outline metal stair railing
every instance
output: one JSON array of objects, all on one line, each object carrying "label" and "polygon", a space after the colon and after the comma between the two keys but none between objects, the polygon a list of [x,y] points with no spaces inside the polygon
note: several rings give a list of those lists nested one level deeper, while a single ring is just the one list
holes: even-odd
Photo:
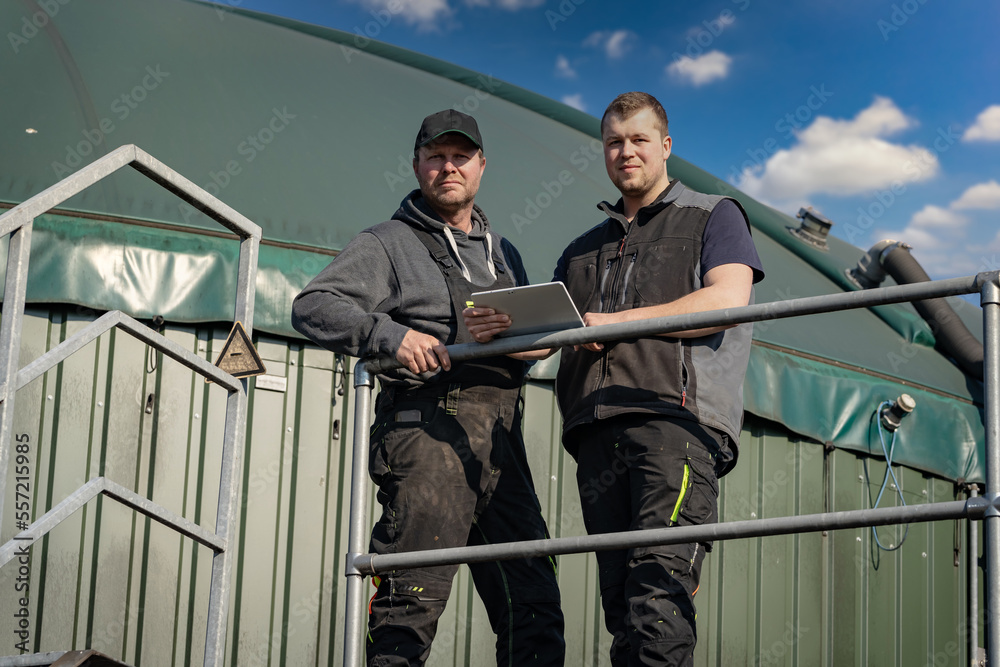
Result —
[{"label": "metal stair railing", "polygon": [[[136,146],[125,144],[0,216],[0,238],[10,235],[0,334],[0,518],[2,516],[10,459],[12,426],[16,391],[113,327],[126,332],[223,387],[228,393],[215,532],[205,529],[104,477],[94,478],[0,547],[0,567],[14,558],[18,549],[26,548],[95,496],[104,494],[213,550],[204,665],[214,667],[224,662],[233,557],[231,534],[235,530],[248,405],[247,381],[236,378],[119,311],[109,312],[19,371],[18,366],[33,220],[123,167],[130,166],[226,227],[239,237],[240,248],[234,319],[242,323],[248,336],[252,334],[256,278],[261,229],[255,223]],[[22,664],[23,657],[0,658],[0,666]]]},{"label": "metal stair railing", "polygon": [[348,552],[346,556],[347,597],[345,613],[344,667],[362,665],[365,609],[364,577],[401,569],[649,546],[793,534],[829,530],[955,519],[982,520],[985,527],[985,611],[988,651],[1000,653],[1000,272],[994,271],[966,277],[787,300],[729,309],[685,314],[639,321],[496,339],[488,344],[466,343],[447,347],[452,362],[517,352],[558,347],[854,309],[940,297],[979,293],[984,314],[984,345],[986,494],[968,500],[720,523],[659,529],[389,554],[366,554],[370,484],[368,477],[369,429],[373,375],[402,365],[386,357],[359,360],[355,366],[355,422]]}]

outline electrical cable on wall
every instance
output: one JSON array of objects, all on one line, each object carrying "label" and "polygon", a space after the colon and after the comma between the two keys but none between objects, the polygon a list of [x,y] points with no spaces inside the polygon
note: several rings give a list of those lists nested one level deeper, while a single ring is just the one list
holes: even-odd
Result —
[{"label": "electrical cable on wall", "polygon": [[[883,401],[877,408],[873,417],[876,421],[881,447],[886,464],[886,468],[879,492],[871,508],[877,508],[882,499],[886,486],[891,477],[897,495],[902,506],[906,506],[901,487],[892,468],[892,458],[896,441],[896,432],[903,418],[911,412],[915,406],[915,401],[907,394],[903,394],[895,401]],[[881,551],[894,551],[899,549],[907,537],[909,525],[904,523],[904,531],[903,535],[897,544],[886,547],[881,543],[875,526],[871,526],[874,542]],[[885,438],[885,431],[889,431],[892,435],[891,442],[887,448]],[[868,478],[867,461],[865,467],[865,473]]]}]

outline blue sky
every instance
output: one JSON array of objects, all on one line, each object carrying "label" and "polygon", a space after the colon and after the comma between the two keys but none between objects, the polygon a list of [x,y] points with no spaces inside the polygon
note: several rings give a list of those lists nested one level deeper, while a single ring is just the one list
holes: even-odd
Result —
[{"label": "blue sky", "polygon": [[1000,3],[933,0],[846,0],[816,3],[717,0],[701,2],[558,0],[218,0],[223,4],[271,13],[352,32],[433,56],[520,86],[599,116],[612,97],[627,90],[645,90],[660,99],[667,111],[676,154],[790,215],[809,204],[834,222],[833,234],[865,249],[884,237],[906,242],[933,279],[1000,269],[1000,42]]}]

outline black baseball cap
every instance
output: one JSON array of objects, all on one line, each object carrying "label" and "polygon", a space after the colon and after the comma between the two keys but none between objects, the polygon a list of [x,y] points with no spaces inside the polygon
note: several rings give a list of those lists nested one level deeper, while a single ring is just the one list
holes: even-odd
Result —
[{"label": "black baseball cap", "polygon": [[478,148],[483,149],[483,143],[476,120],[469,115],[453,109],[447,109],[427,116],[423,121],[415,141],[414,152],[444,134],[454,132],[464,135],[474,143]]}]

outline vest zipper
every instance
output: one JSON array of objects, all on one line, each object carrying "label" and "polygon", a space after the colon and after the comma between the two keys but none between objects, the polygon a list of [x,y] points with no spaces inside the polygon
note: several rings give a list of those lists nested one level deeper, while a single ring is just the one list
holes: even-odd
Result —
[{"label": "vest zipper", "polygon": [[637,251],[632,254],[630,262],[625,274],[623,284],[621,300],[621,304],[624,305],[625,303],[628,283],[630,275],[637,258]]},{"label": "vest zipper", "polygon": [[[615,258],[607,261],[604,274],[602,278],[600,300],[601,312],[610,312],[614,309],[613,302],[614,296],[617,292],[618,278],[621,273],[621,261],[616,268],[609,295],[611,304],[607,311],[604,307],[604,287],[613,261],[622,257],[632,225],[630,222],[621,241]],[[601,419],[600,408],[602,401],[600,397],[603,392],[605,383],[607,381],[609,364],[608,360],[609,346],[606,345],[601,354],[600,371],[597,384],[598,398],[594,406],[594,413],[595,419]]]},{"label": "vest zipper", "polygon": [[[684,407],[686,400],[688,377],[688,373],[686,365],[684,364],[682,359],[681,365],[682,377],[682,382],[681,407]],[[683,355],[683,345],[681,345],[681,349],[680,354]]]},{"label": "vest zipper", "polygon": [[604,292],[607,280],[613,260],[608,258],[600,285],[599,304],[599,312],[604,312]]}]

